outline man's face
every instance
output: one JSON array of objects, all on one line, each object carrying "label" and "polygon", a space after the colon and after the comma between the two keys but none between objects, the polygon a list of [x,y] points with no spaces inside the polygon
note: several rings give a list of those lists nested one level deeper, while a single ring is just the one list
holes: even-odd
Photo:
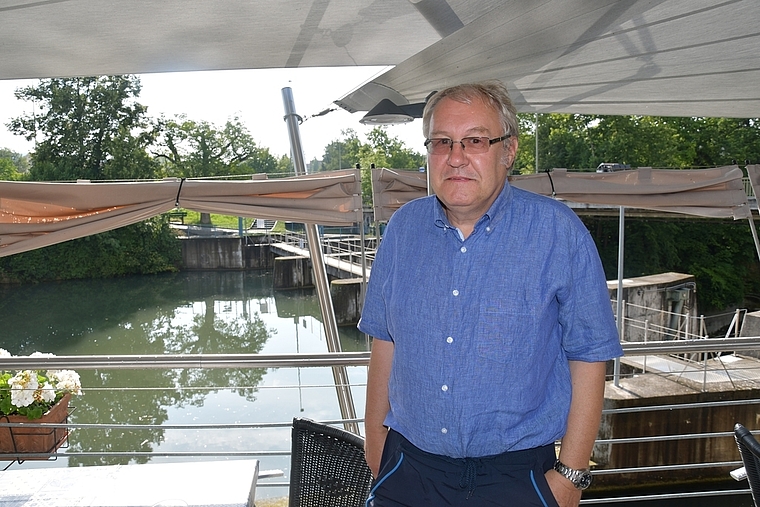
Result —
[{"label": "man's face", "polygon": [[[457,226],[457,222],[468,220],[473,223],[485,213],[499,194],[507,178],[507,165],[512,165],[517,147],[517,139],[510,138],[506,149],[503,142],[494,143],[485,153],[468,154],[459,142],[454,142],[451,151],[445,154],[428,154],[428,162],[432,189],[443,204],[453,225]],[[464,104],[445,97],[439,102],[431,116],[429,138],[447,138],[458,141],[465,137],[487,137],[491,139],[504,135],[497,112],[477,98],[470,104]]]}]

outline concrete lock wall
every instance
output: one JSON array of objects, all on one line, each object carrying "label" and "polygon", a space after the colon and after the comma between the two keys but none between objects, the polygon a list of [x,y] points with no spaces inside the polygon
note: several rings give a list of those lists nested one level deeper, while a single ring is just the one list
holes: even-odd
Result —
[{"label": "concrete lock wall", "polygon": [[[760,336],[760,311],[747,313],[744,319],[740,333],[740,337],[753,337]],[[741,354],[760,359],[760,350],[743,351]]]},{"label": "concrete lock wall", "polygon": [[[603,439],[732,432],[735,423],[740,422],[752,430],[759,428],[760,413],[757,404],[733,404],[722,406],[637,411],[603,415],[598,438]],[[595,445],[592,460],[598,468],[630,468],[675,465],[690,463],[734,462],[740,459],[733,434],[723,437],[688,439],[669,439],[654,441]],[[671,382],[657,376],[642,376],[623,382],[620,389],[607,383],[604,409],[644,407],[735,400],[756,399],[760,394],[757,388],[730,389],[702,392],[697,388]],[[613,476],[599,475],[595,478],[597,485],[609,488],[634,483],[641,487],[661,485],[663,474],[656,472],[641,472]],[[687,481],[694,480],[726,480],[730,471],[738,467],[730,465],[726,467],[704,467],[667,472],[669,480]]]},{"label": "concrete lock wall", "polygon": [[[669,315],[664,312],[671,312],[684,316],[688,313],[691,317],[697,314],[696,278],[692,275],[671,272],[645,276],[623,280],[622,298],[626,303],[626,317],[641,322],[649,321],[652,329],[646,329],[642,326],[634,327],[630,326],[626,327],[624,339],[628,341],[647,341],[673,339],[673,336],[663,336],[663,333],[656,332],[654,328],[672,329],[671,333],[675,334],[682,322],[678,316]],[[618,284],[615,280],[606,282],[614,310]]]},{"label": "concrete lock wall", "polygon": [[182,239],[182,268],[189,270],[218,269],[270,269],[272,265],[272,257],[267,244],[247,243],[243,241],[238,237],[192,237]]}]

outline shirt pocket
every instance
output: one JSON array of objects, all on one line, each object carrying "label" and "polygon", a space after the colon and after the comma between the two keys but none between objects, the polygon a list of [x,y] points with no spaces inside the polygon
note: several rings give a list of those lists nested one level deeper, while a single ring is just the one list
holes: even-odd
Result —
[{"label": "shirt pocket", "polygon": [[537,341],[533,339],[536,329],[535,310],[515,305],[506,301],[496,301],[481,308],[476,329],[477,352],[480,357],[489,360],[507,364],[524,358],[526,353],[531,354],[529,348]]}]

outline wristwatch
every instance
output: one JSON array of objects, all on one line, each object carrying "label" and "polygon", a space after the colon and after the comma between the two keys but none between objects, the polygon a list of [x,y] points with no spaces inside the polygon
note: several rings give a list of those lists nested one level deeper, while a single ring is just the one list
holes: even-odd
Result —
[{"label": "wristwatch", "polygon": [[570,468],[557,459],[554,465],[553,469],[569,480],[574,486],[576,488],[580,490],[584,490],[588,488],[592,481],[592,473],[587,469],[577,470]]}]

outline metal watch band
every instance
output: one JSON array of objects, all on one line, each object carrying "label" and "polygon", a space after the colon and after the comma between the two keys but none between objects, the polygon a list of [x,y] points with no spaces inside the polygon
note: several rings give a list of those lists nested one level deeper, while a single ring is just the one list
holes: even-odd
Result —
[{"label": "metal watch band", "polygon": [[579,470],[573,469],[565,465],[561,461],[557,460],[554,465],[554,469],[564,477],[568,479],[577,489],[584,490],[590,486],[592,478],[591,472],[587,469]]}]

